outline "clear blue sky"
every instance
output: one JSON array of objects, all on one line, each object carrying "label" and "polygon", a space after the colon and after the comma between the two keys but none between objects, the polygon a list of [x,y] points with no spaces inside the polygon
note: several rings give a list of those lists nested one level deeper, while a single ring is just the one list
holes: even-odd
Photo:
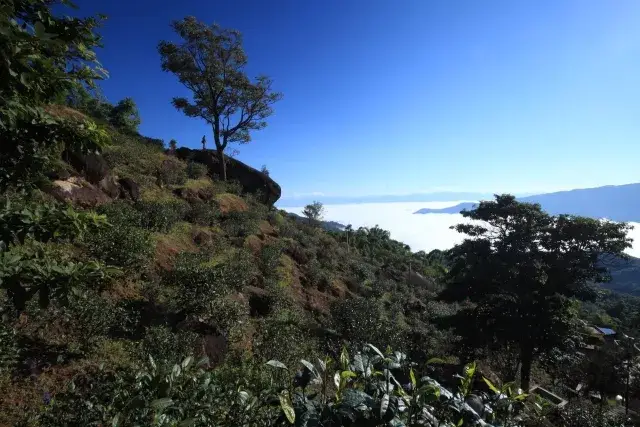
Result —
[{"label": "clear blue sky", "polygon": [[239,159],[259,168],[264,163],[283,188],[283,198],[312,193],[346,196],[413,193],[446,190],[532,192],[636,182],[640,181],[640,6],[637,0],[598,1],[580,0],[457,1],[447,0],[195,0],[163,1],[137,0],[76,0],[82,14],[100,12],[110,15],[103,32],[105,47],[98,53],[111,78],[101,85],[111,102],[130,95],[138,103],[143,121],[141,133],[167,140],[174,138],[182,145],[197,147],[203,134],[210,134],[205,122],[181,116],[170,104],[171,97],[187,94],[173,75],[161,72],[156,46],[160,39],[175,39],[168,23],[188,15],[242,31],[251,75],[265,73],[274,79],[275,88],[285,94],[265,130],[253,134],[253,143],[240,147]]}]

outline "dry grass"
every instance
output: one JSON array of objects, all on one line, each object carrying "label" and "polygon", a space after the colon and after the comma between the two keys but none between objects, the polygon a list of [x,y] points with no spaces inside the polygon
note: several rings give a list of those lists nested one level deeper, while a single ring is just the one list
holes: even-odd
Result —
[{"label": "dry grass", "polygon": [[90,121],[91,119],[83,113],[79,111],[62,105],[57,105],[53,104],[45,107],[45,111],[52,116],[68,120],[82,122],[86,121]]},{"label": "dry grass", "polygon": [[248,205],[243,199],[238,196],[228,193],[223,193],[216,196],[216,200],[217,200],[222,214],[227,214],[231,212],[244,212],[248,210]]}]

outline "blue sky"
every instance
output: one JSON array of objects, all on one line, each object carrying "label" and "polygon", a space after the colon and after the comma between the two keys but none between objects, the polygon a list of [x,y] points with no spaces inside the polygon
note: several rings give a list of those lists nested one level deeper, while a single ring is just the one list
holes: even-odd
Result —
[{"label": "blue sky", "polygon": [[76,0],[82,14],[102,12],[110,16],[103,30],[105,48],[98,53],[111,78],[101,85],[111,102],[130,95],[138,103],[142,117],[141,133],[167,140],[174,138],[182,145],[197,147],[203,134],[210,134],[205,122],[184,117],[169,104],[172,97],[188,94],[173,75],[161,72],[156,46],[160,39],[174,39],[169,22],[190,15],[243,32],[251,75],[266,74],[274,79],[274,88],[284,93],[266,129],[253,134],[253,143],[239,147],[239,159],[257,168],[266,163],[273,178],[281,184],[284,198],[375,195],[446,191],[501,192],[534,192],[639,182],[640,140],[640,3],[634,0],[600,1],[347,0],[187,0],[162,2],[146,0]]}]

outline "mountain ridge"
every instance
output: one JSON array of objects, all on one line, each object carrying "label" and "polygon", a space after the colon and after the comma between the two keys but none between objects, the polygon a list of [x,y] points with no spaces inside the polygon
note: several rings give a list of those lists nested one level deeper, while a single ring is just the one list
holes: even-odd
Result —
[{"label": "mountain ridge", "polygon": [[[609,185],[598,187],[561,191],[516,198],[520,202],[539,203],[543,209],[553,215],[566,214],[585,216],[595,218],[604,218],[615,221],[628,222],[640,222],[640,182],[621,185]],[[447,214],[459,213],[465,209],[471,209],[478,202],[464,202],[450,207],[437,209],[425,208],[417,210],[414,214],[430,214],[434,213]]]}]

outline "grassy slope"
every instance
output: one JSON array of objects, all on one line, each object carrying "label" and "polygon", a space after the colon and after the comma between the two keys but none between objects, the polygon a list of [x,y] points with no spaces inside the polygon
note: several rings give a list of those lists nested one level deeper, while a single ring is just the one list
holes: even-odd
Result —
[{"label": "grassy slope", "polygon": [[[406,300],[422,311],[427,288],[411,291],[411,299],[402,295],[409,292],[401,274],[408,263],[401,254],[382,262],[385,253],[394,250],[381,248],[375,256],[366,257],[325,231],[295,221],[283,212],[268,209],[249,195],[241,196],[237,185],[213,181],[206,177],[184,180],[185,164],[163,153],[160,148],[137,137],[123,135],[111,129],[112,146],[103,153],[113,172],[121,178],[130,177],[140,184],[144,208],[141,216],[157,215],[158,206],[180,206],[181,213],[166,226],[142,225],[117,216],[132,209],[121,201],[103,208],[114,228],[97,238],[71,247],[52,248],[78,259],[104,258],[121,268],[121,274],[68,306],[55,306],[43,311],[31,305],[16,324],[22,349],[16,373],[0,378],[0,425],[12,425],[20,416],[39,409],[46,392],[54,396],[68,384],[69,380],[102,364],[109,368],[122,369],[135,368],[148,353],[157,358],[175,359],[188,351],[233,365],[249,358],[257,363],[272,358],[294,362],[304,355],[325,353],[336,349],[340,340],[327,339],[322,330],[335,327],[342,333],[379,335],[383,339],[403,335],[420,323],[420,315],[410,320],[404,314]],[[207,310],[185,314],[191,282],[171,274],[177,265],[189,269],[227,267],[229,272],[216,282],[220,289]],[[348,297],[364,297],[363,301],[377,300],[373,310],[365,303],[360,313],[341,306],[340,317],[332,316],[331,307]],[[206,201],[189,204],[175,195],[180,187],[205,195]],[[169,161],[173,170],[161,186],[157,172]],[[353,319],[365,312],[360,330],[352,330]],[[150,243],[149,254],[140,248],[140,240]],[[381,321],[390,332],[378,331]]]}]

